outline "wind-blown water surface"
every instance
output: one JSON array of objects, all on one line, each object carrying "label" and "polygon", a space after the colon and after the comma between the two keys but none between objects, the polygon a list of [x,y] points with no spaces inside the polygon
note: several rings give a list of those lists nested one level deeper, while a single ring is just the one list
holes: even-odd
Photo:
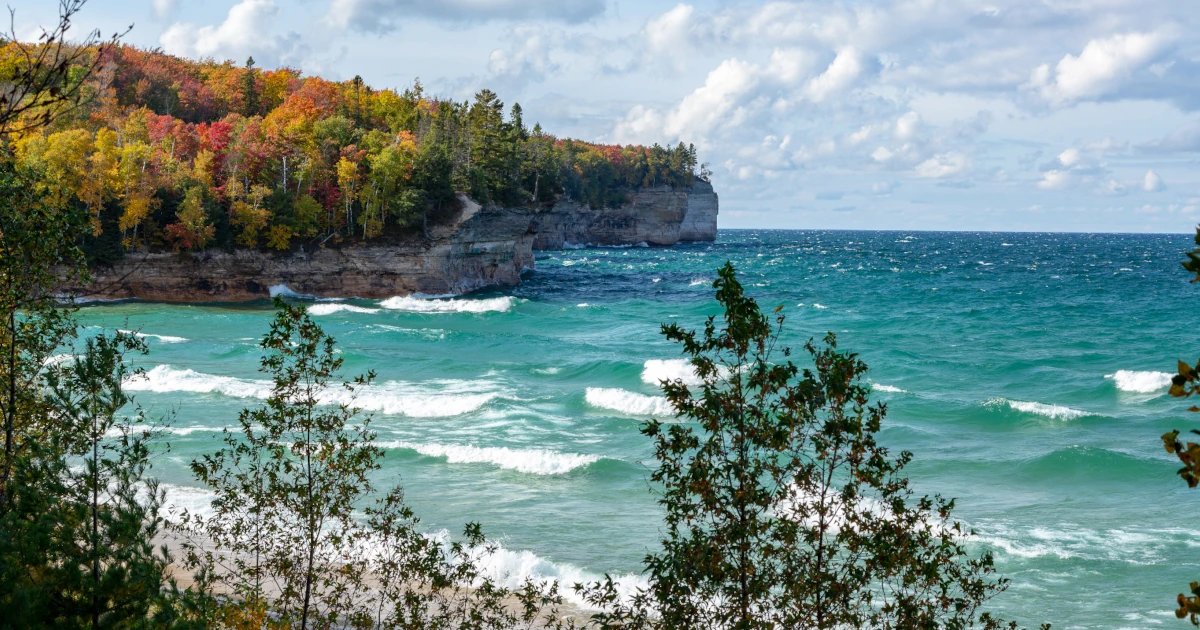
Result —
[{"label": "wind-blown water surface", "polygon": [[[671,411],[655,385],[660,378],[688,377],[676,348],[660,339],[660,322],[699,326],[715,309],[711,285],[716,267],[732,259],[747,289],[765,308],[784,304],[792,347],[830,330],[868,362],[876,396],[889,404],[882,442],[916,453],[909,472],[919,491],[958,497],[957,516],[980,532],[973,543],[994,551],[1000,568],[1014,583],[992,608],[1029,625],[1050,621],[1062,628],[1140,628],[1173,623],[1173,595],[1199,576],[1200,527],[1193,518],[1200,493],[1187,491],[1157,436],[1169,429],[1200,425],[1200,417],[1165,394],[1174,357],[1196,358],[1200,347],[1187,325],[1200,296],[1178,264],[1190,244],[1186,236],[872,232],[722,231],[717,243],[662,249],[588,249],[542,254],[522,285],[514,291],[435,301],[410,298],[313,302],[310,312],[338,339],[348,376],[374,369],[379,378],[356,403],[372,413],[386,455],[378,484],[400,482],[429,529],[458,531],[466,520],[480,520],[504,545],[494,564],[513,575],[559,576],[571,582],[608,572],[631,575],[659,536],[659,511],[645,484],[651,445],[637,430],[649,416]],[[185,470],[187,461],[218,446],[214,434],[268,394],[256,346],[273,314],[269,306],[167,305],[134,302],[88,307],[81,315],[87,325],[139,330],[151,345],[146,380],[131,384],[140,402],[158,413],[176,409],[169,450],[158,457],[155,470],[169,486],[171,502],[202,509],[206,499]]]}]

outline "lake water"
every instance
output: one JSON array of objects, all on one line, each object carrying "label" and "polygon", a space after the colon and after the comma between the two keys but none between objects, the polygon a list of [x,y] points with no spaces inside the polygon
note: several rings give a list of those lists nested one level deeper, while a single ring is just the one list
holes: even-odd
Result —
[{"label": "lake water", "polygon": [[[1193,519],[1200,497],[1175,476],[1176,461],[1161,448],[1160,433],[1200,425],[1200,416],[1165,394],[1175,357],[1196,360],[1200,345],[1190,326],[1200,295],[1178,263],[1192,244],[1184,235],[1035,234],[801,231],[721,231],[717,242],[665,248],[587,249],[540,253],[535,268],[515,290],[444,300],[405,298],[309,302],[312,314],[338,340],[348,376],[375,369],[378,383],[360,397],[386,450],[379,486],[401,483],[429,531],[459,531],[466,520],[477,520],[503,544],[494,566],[515,576],[558,576],[570,582],[611,572],[636,585],[642,557],[658,540],[660,512],[646,485],[651,443],[637,431],[648,416],[669,411],[656,386],[658,379],[684,374],[678,351],[658,334],[663,321],[697,328],[715,309],[711,286],[716,267],[733,260],[748,291],[765,307],[785,306],[789,345],[837,331],[841,348],[859,352],[868,364],[876,396],[889,404],[881,442],[916,454],[908,471],[918,491],[958,497],[957,517],[979,532],[970,544],[991,549],[1012,585],[990,608],[1025,625],[1053,622],[1056,628],[1140,628],[1186,624],[1173,618],[1174,595],[1200,576],[1200,525]],[[270,305],[175,305],[129,302],[91,306],[81,312],[84,325],[140,330],[149,340],[148,379],[132,386],[139,402],[156,414],[173,413],[169,452],[159,454],[154,468],[177,504],[201,509],[208,499],[187,473],[187,461],[217,448],[216,432],[269,390],[258,369],[259,342],[272,316]]]}]

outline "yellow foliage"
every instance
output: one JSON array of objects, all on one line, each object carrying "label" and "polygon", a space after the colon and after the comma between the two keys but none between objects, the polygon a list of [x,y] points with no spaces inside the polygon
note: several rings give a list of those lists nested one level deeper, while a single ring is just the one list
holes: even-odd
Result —
[{"label": "yellow foliage", "polygon": [[289,250],[292,231],[287,225],[274,225],[269,229],[267,237],[267,246],[273,249],[280,250]]},{"label": "yellow foliage", "polygon": [[270,194],[270,189],[260,185],[253,185],[245,195],[245,199],[238,199],[232,203],[232,223],[242,229],[237,238],[238,243],[247,247],[253,247],[257,246],[260,234],[270,221],[271,213],[262,203],[266,196]]},{"label": "yellow foliage", "polygon": [[206,149],[199,149],[193,163],[192,176],[194,180],[208,188],[212,188],[214,184],[213,179],[213,168],[215,161],[215,154]]}]

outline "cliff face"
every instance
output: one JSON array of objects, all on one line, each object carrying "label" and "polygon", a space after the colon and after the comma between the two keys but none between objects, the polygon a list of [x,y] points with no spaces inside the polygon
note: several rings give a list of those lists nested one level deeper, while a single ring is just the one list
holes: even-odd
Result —
[{"label": "cliff face", "polygon": [[631,192],[629,203],[617,208],[594,208],[566,199],[537,216],[534,250],[561,250],[566,244],[591,244],[603,246],[640,244],[667,246],[683,241],[711,241],[715,239],[718,204],[717,196],[708,182],[698,181],[690,189],[674,189],[667,186]]},{"label": "cliff face", "polygon": [[674,190],[666,187],[632,192],[629,203],[619,208],[592,209],[567,199],[548,209],[482,207],[463,197],[460,215],[444,225],[431,226],[429,239],[415,239],[410,243],[356,246],[277,254],[251,250],[198,252],[193,254],[132,253],[111,267],[93,269],[93,283],[86,288],[68,287],[64,291],[95,299],[135,298],[171,302],[233,302],[268,298],[273,287],[285,286],[295,293],[314,296],[380,298],[419,293],[434,295],[459,294],[486,288],[519,284],[521,271],[534,266],[533,249],[560,249],[567,243],[592,243],[598,245],[671,245],[681,241],[712,241],[716,234],[717,197],[708,183],[698,181],[692,189]]}]

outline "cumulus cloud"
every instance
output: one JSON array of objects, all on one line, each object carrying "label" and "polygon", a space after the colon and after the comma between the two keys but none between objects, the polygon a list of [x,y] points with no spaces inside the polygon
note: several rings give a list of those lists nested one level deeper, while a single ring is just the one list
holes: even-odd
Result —
[{"label": "cumulus cloud", "polygon": [[1165,184],[1157,173],[1152,169],[1147,171],[1143,179],[1142,185],[1142,189],[1147,192],[1159,192],[1165,189]]},{"label": "cumulus cloud", "polygon": [[1085,143],[1082,147],[1069,147],[1060,152],[1053,160],[1040,166],[1041,178],[1036,184],[1037,188],[1044,190],[1065,190],[1087,185],[1095,192],[1108,196],[1118,196],[1127,193],[1127,184],[1114,179],[1105,160],[1105,154],[1113,149],[1116,145],[1109,141]]},{"label": "cumulus cloud", "polygon": [[332,0],[325,22],[339,29],[382,34],[396,30],[404,18],[424,18],[450,22],[473,23],[500,20],[543,20],[576,23],[585,21],[604,13],[605,0]]},{"label": "cumulus cloud", "polygon": [[1076,186],[1076,179],[1073,173],[1067,170],[1054,169],[1045,172],[1041,181],[1037,182],[1037,188],[1045,190],[1062,190]]},{"label": "cumulus cloud", "polygon": [[[1138,133],[1162,133],[1161,123],[1200,109],[1200,79],[1200,44],[1180,35],[1200,27],[1200,14],[1184,11],[1177,4],[1116,0],[1090,3],[1013,0],[1006,3],[940,0],[881,0],[870,2],[789,1],[704,3],[674,0],[608,47],[621,55],[620,76],[658,82],[625,104],[605,140],[623,142],[694,142],[716,169],[717,181],[734,195],[818,195],[830,201],[837,190],[868,196],[906,196],[909,181],[924,180],[912,194],[966,195],[949,189],[976,186],[982,194],[1038,196],[1038,190],[1073,191],[1066,195],[1112,205],[1111,198],[1144,190],[1145,156],[1153,152],[1200,152],[1200,122],[1150,143]],[[1159,117],[1134,126],[1123,124],[1139,108]],[[1046,147],[1046,137],[1075,138],[1071,146]]]},{"label": "cumulus cloud", "polygon": [[209,57],[242,61],[251,55],[256,56],[260,66],[286,62],[304,48],[299,44],[297,35],[281,36],[268,35],[271,26],[280,11],[274,0],[243,0],[230,8],[224,21],[218,25],[197,26],[190,23],[174,23],[160,35],[159,42],[164,51],[171,54],[195,58]]},{"label": "cumulus cloud", "polygon": [[732,132],[751,120],[778,117],[799,106],[819,104],[851,89],[862,73],[864,65],[855,50],[847,49],[836,53],[826,67],[819,72],[818,55],[803,49],[775,49],[767,61],[756,63],[737,58],[726,59],[708,73],[704,83],[667,110],[635,106],[618,124],[615,135],[623,141],[655,141],[664,136],[668,141],[685,138],[703,144],[719,131]]},{"label": "cumulus cloud", "polygon": [[852,48],[848,48],[839,52],[824,72],[818,76],[811,79],[805,87],[804,94],[809,100],[820,103],[832,95],[838,94],[848,89],[863,72],[863,64],[858,51]]},{"label": "cumulus cloud", "polygon": [[525,24],[513,28],[510,33],[511,44],[509,48],[493,50],[488,59],[488,69],[492,77],[499,80],[502,85],[515,89],[519,89],[532,82],[542,82],[548,74],[557,70],[559,66],[551,59],[552,41],[557,38],[540,25]]},{"label": "cumulus cloud", "polygon": [[922,178],[939,179],[963,175],[970,168],[970,161],[964,154],[952,152],[933,156],[917,165],[914,171],[917,176]]},{"label": "cumulus cloud", "polygon": [[1078,56],[1068,54],[1062,58],[1052,71],[1048,63],[1036,67],[1030,78],[1030,86],[1052,105],[1061,106],[1081,100],[1104,96],[1114,91],[1137,71],[1145,68],[1160,56],[1175,38],[1166,29],[1154,32],[1118,34],[1089,41]]}]

